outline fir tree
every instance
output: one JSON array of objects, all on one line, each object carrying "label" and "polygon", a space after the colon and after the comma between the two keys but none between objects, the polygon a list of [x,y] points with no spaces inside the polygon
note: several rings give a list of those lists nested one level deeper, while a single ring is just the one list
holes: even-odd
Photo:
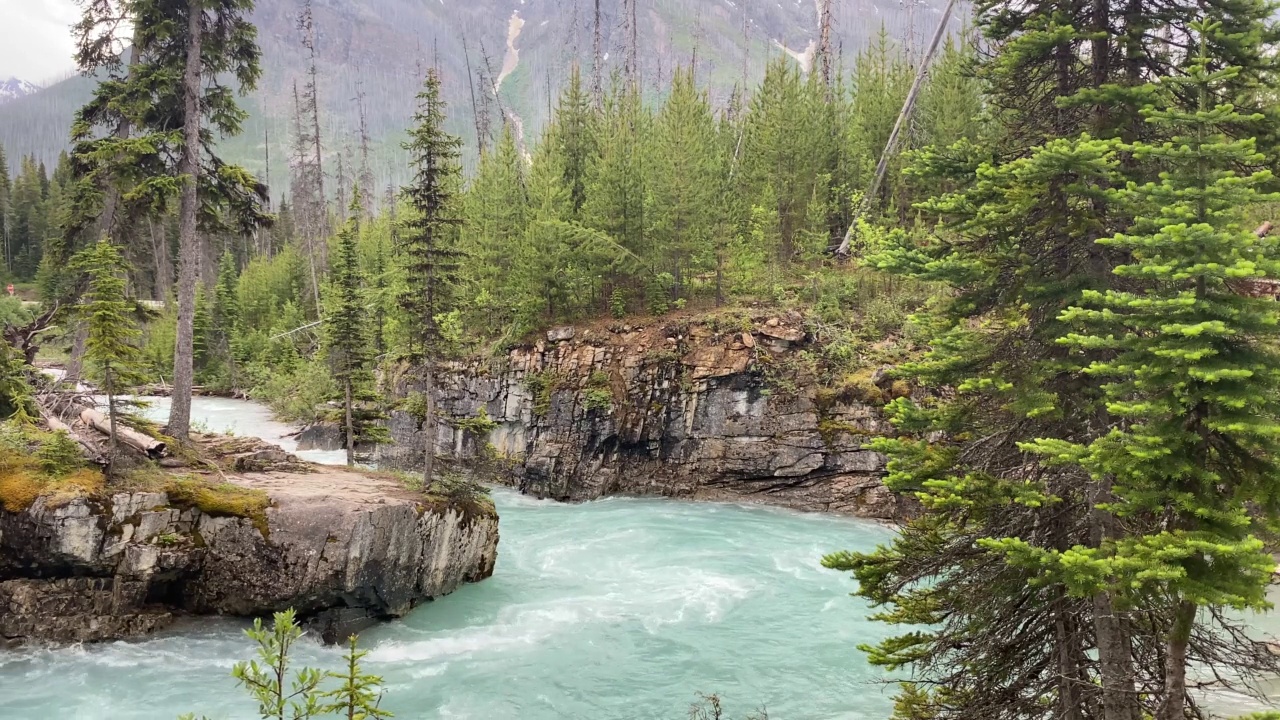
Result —
[{"label": "fir tree", "polygon": [[350,217],[338,235],[328,286],[328,307],[324,317],[326,344],[333,375],[342,388],[346,456],[348,465],[354,465],[357,436],[356,403],[362,396],[361,389],[372,383],[370,346],[368,328],[370,321],[363,285],[364,275],[360,265],[357,249],[361,223],[363,202],[357,187],[350,208]]},{"label": "fir tree", "polygon": [[[876,260],[883,268],[951,285],[956,295],[927,319],[934,338],[927,358],[902,368],[925,384],[956,387],[956,395],[919,404],[903,398],[889,408],[904,437],[875,444],[890,455],[888,485],[919,498],[924,510],[891,545],[873,553],[833,555],[826,562],[855,571],[861,594],[882,609],[877,618],[912,628],[869,649],[873,664],[911,669],[917,684],[904,686],[898,709],[902,718],[1056,717],[1074,719],[1132,720],[1158,711],[1168,683],[1188,664],[1253,670],[1274,665],[1237,633],[1202,628],[1216,642],[1186,645],[1186,662],[1169,662],[1168,630],[1180,618],[1177,595],[1150,593],[1139,611],[1112,582],[1068,583],[1060,564],[1026,562],[1026,557],[1056,557],[1075,548],[1099,554],[1154,531],[1149,518],[1128,515],[1122,523],[1109,511],[1124,484],[1036,451],[1059,442],[1089,447],[1123,424],[1112,417],[1106,379],[1088,370],[1112,362],[1114,350],[1098,344],[1070,344],[1073,318],[1061,311],[1114,291],[1134,292],[1155,279],[1115,275],[1113,269],[1134,264],[1129,247],[1097,241],[1142,229],[1125,194],[1113,190],[1152,181],[1155,167],[1134,160],[1130,143],[1140,140],[1159,145],[1175,133],[1166,125],[1144,122],[1141,106],[1185,94],[1185,88],[1153,83],[1188,63],[1149,31],[1148,18],[1190,38],[1199,8],[1191,5],[1015,3],[980,3],[977,23],[998,54],[977,67],[1000,125],[987,148],[934,149],[921,154],[920,171],[958,187],[919,207],[942,225],[926,242],[902,244]],[[1262,6],[1244,2],[1222,7],[1229,33],[1212,42],[1220,62],[1244,67],[1220,92],[1247,100],[1251,85],[1274,70],[1274,59],[1257,54],[1249,42],[1276,37],[1277,29]],[[1222,626],[1222,613],[1209,612],[1205,621]]]},{"label": "fir tree", "polygon": [[688,279],[710,268],[713,260],[712,244],[714,235],[722,230],[719,215],[720,182],[723,176],[715,134],[716,127],[707,96],[696,89],[692,70],[677,69],[673,74],[670,95],[654,122],[655,150],[649,168],[649,208],[646,212],[655,264],[671,274],[673,281],[672,296],[685,295]]},{"label": "fir tree", "polygon": [[99,385],[107,396],[112,459],[117,454],[117,397],[123,389],[145,381],[141,351],[139,347],[141,332],[132,314],[133,308],[126,298],[124,275],[126,266],[118,250],[108,240],[102,240],[80,254],[78,264],[88,276],[87,291],[80,311],[88,330],[85,357],[89,377]]},{"label": "fir tree", "polygon": [[1085,445],[1059,439],[1038,441],[1032,447],[1053,461],[1080,465],[1097,479],[1111,479],[1113,500],[1104,508],[1127,526],[1148,528],[1094,548],[1075,548],[1059,553],[1035,550],[1008,539],[1001,547],[1023,562],[1059,568],[1060,578],[1077,592],[1092,594],[1105,587],[1136,608],[1172,602],[1173,613],[1164,636],[1165,679],[1155,714],[1157,720],[1186,718],[1188,647],[1201,608],[1265,609],[1275,563],[1258,534],[1266,523],[1280,519],[1280,353],[1280,314],[1274,301],[1239,292],[1252,280],[1280,278],[1280,242],[1256,235],[1243,225],[1242,209],[1270,198],[1258,192],[1273,180],[1270,171],[1237,172],[1266,164],[1255,139],[1237,135],[1265,116],[1241,114],[1229,101],[1228,82],[1239,75],[1239,67],[1220,67],[1206,54],[1222,23],[1191,23],[1201,48],[1186,77],[1168,79],[1184,103],[1144,114],[1171,141],[1130,145],[1134,162],[1160,171],[1158,180],[1129,185],[1125,193],[1140,213],[1130,230],[1098,242],[1125,251],[1131,260],[1114,268],[1117,277],[1135,280],[1136,288],[1086,292],[1061,318],[1080,329],[1059,340],[1068,348],[1109,353],[1081,369],[1104,380],[1105,407],[1116,423],[1110,432]]},{"label": "fir tree", "polygon": [[400,251],[405,280],[398,302],[409,336],[409,356],[423,365],[423,392],[426,397],[424,423],[424,486],[429,487],[434,479],[436,425],[434,402],[435,383],[434,364],[450,350],[438,319],[453,307],[460,253],[457,247],[457,227],[460,223],[457,196],[460,183],[459,151],[462,141],[444,130],[446,118],[438,69],[430,68],[418,99],[418,106],[405,148],[410,154],[414,175],[413,182],[402,190],[412,212],[405,221]]}]

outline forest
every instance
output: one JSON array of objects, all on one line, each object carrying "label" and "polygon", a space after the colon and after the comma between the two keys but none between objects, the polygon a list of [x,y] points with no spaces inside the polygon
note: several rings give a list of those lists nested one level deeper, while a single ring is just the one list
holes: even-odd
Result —
[{"label": "forest", "polygon": [[[828,554],[826,567],[853,574],[857,593],[895,634],[859,650],[896,681],[895,720],[1204,718],[1203,691],[1210,686],[1250,691],[1280,672],[1280,654],[1250,635],[1241,613],[1269,610],[1280,500],[1280,400],[1280,247],[1270,231],[1280,187],[1273,173],[1280,151],[1276,8],[1258,0],[979,0],[968,27],[928,58],[908,54],[885,34],[846,63],[820,43],[810,72],[784,56],[770,63],[762,81],[714,107],[693,56],[657,94],[642,92],[634,61],[615,74],[573,64],[544,132],[527,140],[513,123],[452,135],[439,70],[425,63],[407,127],[405,185],[375,188],[366,131],[353,167],[335,167],[322,127],[315,64],[297,80],[287,188],[273,188],[219,156],[218,139],[242,130],[237,94],[255,86],[262,67],[248,0],[135,0],[89,4],[76,31],[81,70],[106,76],[70,129],[73,147],[52,170],[23,157],[17,176],[0,178],[5,275],[41,313],[12,298],[0,307],[19,344],[2,346],[0,410],[30,422],[27,361],[53,357],[112,397],[143,385],[165,385],[174,395],[165,435],[180,442],[191,433],[190,400],[196,388],[263,399],[283,418],[341,423],[350,463],[355,443],[379,439],[388,411],[386,378],[411,371],[424,390],[396,407],[433,426],[433,382],[445,363],[501,355],[562,323],[610,323],[743,306],[798,309],[825,338],[822,360],[832,383],[869,364],[892,363],[892,375],[924,390],[884,402],[895,433],[867,444],[887,458],[885,485],[918,507],[891,540],[872,550]],[[919,70],[928,71],[898,149],[889,142]],[[124,11],[134,20],[129,50],[112,36]],[[254,638],[292,637],[291,616]],[[463,145],[479,152],[474,172],[463,173]],[[425,483],[436,477],[434,452],[426,452]],[[299,26],[313,38],[309,6]]]}]

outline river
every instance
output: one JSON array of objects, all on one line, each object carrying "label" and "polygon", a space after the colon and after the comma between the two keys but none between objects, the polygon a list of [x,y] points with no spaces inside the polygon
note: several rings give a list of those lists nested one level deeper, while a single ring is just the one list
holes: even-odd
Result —
[{"label": "river", "polygon": [[[698,692],[721,694],[733,719],[764,705],[773,720],[828,718],[883,720],[891,713],[890,691],[855,647],[883,636],[885,629],[865,619],[866,604],[849,596],[853,580],[819,566],[823,552],[871,547],[891,537],[886,527],[858,520],[739,505],[617,498],[579,505],[554,504],[496,490],[502,537],[495,576],[414,610],[411,616],[366,632],[367,670],[385,677],[385,705],[401,719],[466,718],[476,720],[588,718],[592,720],[680,719]],[[222,720],[256,719],[255,707],[228,677],[233,663],[252,654],[239,622],[198,619],[147,641],[56,649],[32,649],[0,654],[0,719],[170,720],[187,711]],[[293,450],[287,428],[257,404],[217,398],[194,398],[193,418],[206,429],[261,436]],[[336,668],[337,651],[305,643],[300,661]],[[343,454],[302,452],[309,460],[334,462]],[[147,412],[162,418],[168,409],[162,400]]]}]

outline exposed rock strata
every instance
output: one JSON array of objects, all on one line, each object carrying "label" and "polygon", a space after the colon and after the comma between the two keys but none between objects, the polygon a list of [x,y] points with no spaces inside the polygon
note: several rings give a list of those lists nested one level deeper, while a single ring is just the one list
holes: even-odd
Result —
[{"label": "exposed rock strata", "polygon": [[219,517],[177,503],[167,493],[123,492],[103,498],[81,498],[57,506],[44,497],[22,513],[0,512],[0,643],[36,640],[75,642],[135,637],[160,629],[181,613],[257,616],[292,607],[332,642],[379,619],[399,617],[421,603],[493,574],[498,539],[497,518],[490,510],[432,503],[387,481],[337,470],[309,473],[258,473],[232,478],[236,483],[265,490],[271,498],[264,535],[261,524],[241,517]]},{"label": "exposed rock strata", "polygon": [[[840,512],[875,518],[894,518],[903,508],[882,483],[884,456],[864,448],[868,440],[889,430],[881,409],[890,390],[882,372],[870,381],[886,386],[882,398],[861,402],[854,394],[824,391],[811,361],[814,346],[798,313],[784,316],[746,318],[735,322],[687,321],[647,327],[557,328],[535,345],[512,350],[501,363],[459,365],[443,376],[437,405],[452,422],[439,424],[437,453],[467,460],[483,454],[486,443],[501,457],[516,461],[511,483],[530,493],[563,500],[586,500],[616,494],[752,500],[807,510]],[[378,462],[408,467],[420,464],[423,444],[414,419],[395,412],[390,427],[397,444],[378,448]],[[496,425],[485,433],[472,421],[482,410]],[[397,387],[402,395],[415,390],[410,372]]]}]

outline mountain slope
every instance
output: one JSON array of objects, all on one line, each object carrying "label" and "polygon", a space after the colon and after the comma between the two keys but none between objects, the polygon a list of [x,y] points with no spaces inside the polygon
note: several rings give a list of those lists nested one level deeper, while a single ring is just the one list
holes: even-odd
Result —
[{"label": "mountain slope", "polygon": [[[393,168],[404,165],[398,142],[409,122],[424,63],[437,62],[442,69],[455,130],[474,148],[475,136],[467,58],[475,71],[486,58],[505,111],[533,141],[543,125],[573,61],[590,71],[594,0],[313,0],[329,160],[325,171],[336,174],[339,154],[350,168],[358,141],[357,83],[363,89],[380,184],[398,179]],[[639,68],[647,94],[658,94],[677,64],[687,65],[696,53],[698,78],[711,86],[713,102],[722,103],[745,72],[752,84],[762,75],[765,62],[785,52],[801,57],[818,36],[818,9],[812,0],[637,0]],[[264,53],[264,76],[259,90],[242,103],[252,114],[244,135],[226,142],[223,155],[265,176],[270,151],[270,179],[278,194],[286,176],[288,140],[292,123],[294,82],[301,83],[307,62],[295,24],[302,0],[259,1],[255,16]],[[29,152],[50,163],[64,147],[73,112],[91,94],[93,81],[75,76],[44,91],[0,105],[0,139],[12,163]],[[834,0],[835,45],[848,60],[883,28],[900,42],[913,35],[917,46],[938,20],[937,0]],[[625,44],[622,0],[601,0],[605,76],[621,70]]]},{"label": "mountain slope", "polygon": [[7,80],[0,82],[0,105],[39,92],[41,88],[33,84],[15,77],[12,77]]}]

